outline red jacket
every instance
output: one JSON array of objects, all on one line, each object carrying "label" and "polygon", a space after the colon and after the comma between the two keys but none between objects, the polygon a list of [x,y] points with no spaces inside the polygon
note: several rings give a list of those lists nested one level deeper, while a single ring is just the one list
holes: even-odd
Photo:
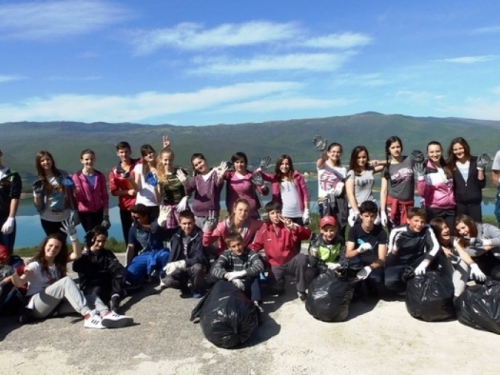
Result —
[{"label": "red jacket", "polygon": [[[125,178],[120,175],[125,171],[121,167],[121,163],[119,163],[109,172],[109,180],[110,192],[112,196],[117,196],[119,190],[129,190],[133,188],[130,182]],[[133,196],[129,195],[122,195],[118,196],[119,202],[119,206],[121,210],[129,210],[135,204],[136,196],[135,193]],[[131,159],[131,165],[129,171],[132,177],[134,176],[133,169],[135,165],[138,161],[138,159]]]},{"label": "red jacket", "polygon": [[272,266],[279,266],[285,264],[298,254],[295,247],[298,242],[309,239],[312,233],[307,227],[297,226],[293,231],[287,228],[282,224],[274,225],[270,223],[264,223],[260,229],[257,232],[253,243],[249,245],[249,249],[257,251],[264,249],[267,258],[267,262]]}]

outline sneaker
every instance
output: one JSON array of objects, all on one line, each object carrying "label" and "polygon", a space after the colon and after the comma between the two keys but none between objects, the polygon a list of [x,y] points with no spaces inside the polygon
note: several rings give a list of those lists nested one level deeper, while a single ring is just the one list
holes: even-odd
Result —
[{"label": "sneaker", "polygon": [[192,298],[197,299],[201,298],[202,297],[201,293],[197,292],[193,292],[192,294]]},{"label": "sneaker", "polygon": [[301,301],[305,301],[307,297],[306,293],[304,292],[297,292],[297,294]]},{"label": "sneaker", "polygon": [[168,286],[166,282],[165,283],[165,278],[160,278],[160,282],[159,287],[162,289],[166,289]]},{"label": "sneaker", "polygon": [[102,323],[102,319],[100,315],[94,310],[93,310],[85,316],[84,321],[84,328],[104,329],[106,328]]},{"label": "sneaker", "polygon": [[132,325],[133,323],[133,318],[128,316],[122,315],[120,315],[115,312],[110,311],[106,313],[103,313],[102,318],[102,325],[107,328],[120,328]]},{"label": "sneaker", "polygon": [[110,304],[110,310],[116,313],[118,313],[118,311],[120,304],[120,296],[118,295],[114,295],[111,297]]}]

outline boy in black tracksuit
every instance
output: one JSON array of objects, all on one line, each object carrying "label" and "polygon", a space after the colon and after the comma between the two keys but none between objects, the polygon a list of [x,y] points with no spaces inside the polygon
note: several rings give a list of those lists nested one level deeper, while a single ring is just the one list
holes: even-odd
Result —
[{"label": "boy in black tracksuit", "polygon": [[425,224],[426,217],[424,209],[414,207],[409,210],[408,215],[407,225],[396,228],[391,231],[388,249],[388,255],[386,259],[385,280],[385,286],[391,291],[397,293],[404,293],[406,289],[406,284],[403,280],[403,273],[407,267],[413,268],[416,275],[420,275],[425,273],[427,268],[440,250],[440,246],[434,233],[430,227]]},{"label": "boy in black tracksuit", "polygon": [[161,207],[160,214],[158,220],[153,223],[151,227],[152,234],[160,231],[165,238],[170,240],[170,253],[167,265],[165,267],[166,275],[161,281],[160,286],[164,288],[173,288],[180,289],[183,295],[191,294],[195,298],[199,298],[204,290],[204,279],[207,262],[203,249],[202,241],[203,231],[195,225],[195,218],[192,212],[189,210],[182,211],[179,216],[179,227],[168,229],[162,227],[166,221],[167,214],[166,213],[167,207]]},{"label": "boy in black tracksuit", "polygon": [[85,295],[98,295],[102,301],[109,304],[112,311],[117,312],[121,300],[126,294],[125,289],[126,283],[125,279],[127,272],[126,268],[120,263],[113,252],[104,248],[105,243],[108,235],[107,229],[101,226],[97,226],[85,236],[88,240],[87,247],[90,251],[85,251],[79,259],[73,262],[73,270],[78,273],[79,277],[80,288]]}]

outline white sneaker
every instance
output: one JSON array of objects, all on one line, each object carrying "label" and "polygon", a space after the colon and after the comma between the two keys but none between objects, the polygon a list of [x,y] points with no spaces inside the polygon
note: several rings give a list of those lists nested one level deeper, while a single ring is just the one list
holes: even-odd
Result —
[{"label": "white sneaker", "polygon": [[162,289],[164,289],[168,287],[164,280],[164,278],[160,278],[160,282],[159,287]]},{"label": "white sneaker", "polygon": [[104,329],[106,328],[102,323],[102,319],[100,315],[94,310],[92,310],[84,320],[84,328]]},{"label": "white sneaker", "polygon": [[120,315],[114,312],[110,311],[110,312],[105,313],[101,316],[102,320],[101,323],[104,327],[109,328],[120,328],[132,325],[133,323],[133,318],[125,315]]}]

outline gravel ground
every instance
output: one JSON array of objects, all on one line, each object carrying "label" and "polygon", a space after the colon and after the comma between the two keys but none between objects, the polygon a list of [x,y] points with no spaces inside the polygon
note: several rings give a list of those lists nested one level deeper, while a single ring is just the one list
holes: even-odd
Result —
[{"label": "gravel ground", "polygon": [[135,318],[136,326],[113,330],[96,330],[84,329],[82,319],[76,316],[49,319],[42,322],[20,326],[11,318],[0,318],[0,361],[3,365],[1,375],[14,374],[220,374],[346,374],[498,374],[491,356],[500,344],[500,338],[495,334],[472,329],[457,322],[427,323],[414,319],[408,314],[403,301],[360,301],[352,304],[348,321],[340,323],[323,323],[312,318],[305,309],[304,304],[296,298],[293,286],[289,285],[285,295],[268,299],[264,305],[263,322],[243,348],[228,350],[216,348],[205,339],[199,326],[188,320],[197,300],[180,298],[177,290],[158,290],[152,285],[125,301],[123,311]]}]

